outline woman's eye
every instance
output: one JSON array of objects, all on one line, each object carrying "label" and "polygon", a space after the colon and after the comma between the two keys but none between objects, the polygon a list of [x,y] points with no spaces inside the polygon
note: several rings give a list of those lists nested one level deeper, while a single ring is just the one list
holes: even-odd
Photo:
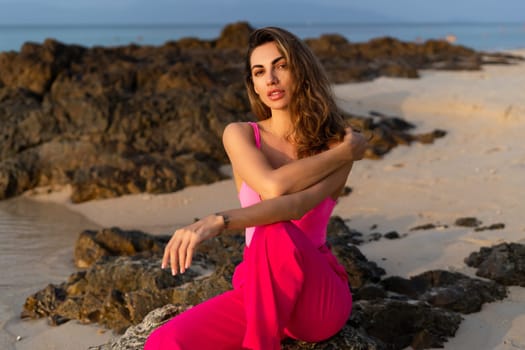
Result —
[{"label": "woman's eye", "polygon": [[261,70],[257,70],[259,71],[255,71],[251,74],[253,74],[253,76],[257,77],[262,75],[263,73],[263,71]]},{"label": "woman's eye", "polygon": [[278,69],[279,69],[283,70],[287,68],[287,64],[286,63],[282,63],[278,65]]}]

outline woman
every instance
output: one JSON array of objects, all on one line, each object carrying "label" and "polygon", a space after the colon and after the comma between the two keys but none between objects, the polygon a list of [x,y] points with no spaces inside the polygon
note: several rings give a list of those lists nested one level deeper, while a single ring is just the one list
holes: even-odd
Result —
[{"label": "woman", "polygon": [[246,245],[243,262],[238,265],[233,276],[233,289],[194,307],[172,319],[151,334],[144,349],[252,349],[263,350],[280,349],[280,342],[285,336],[313,342],[329,338],[340,330],[349,317],[352,301],[345,271],[326,246],[326,227],[337,198],[345,184],[354,160],[362,159],[366,143],[361,135],[346,129],[332,97],[328,80],[320,64],[305,44],[291,33],[279,28],[270,27],[253,31],[246,60],[246,85],[252,109],[259,123],[233,123],[227,126],[223,135],[224,145],[231,162],[242,208],[229,210],[208,216],[175,232],[166,248],[162,262],[163,269],[170,266],[173,274],[182,273],[190,266],[194,249],[201,241],[217,235],[226,228],[237,229],[246,228]]}]

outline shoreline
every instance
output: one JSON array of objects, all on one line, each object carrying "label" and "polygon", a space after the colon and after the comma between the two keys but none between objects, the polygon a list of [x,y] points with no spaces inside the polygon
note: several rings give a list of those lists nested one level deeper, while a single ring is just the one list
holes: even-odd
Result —
[{"label": "shoreline", "polygon": [[[463,263],[463,258],[482,247],[505,241],[524,242],[525,223],[521,217],[525,207],[520,200],[525,194],[522,184],[525,165],[520,138],[525,130],[525,101],[520,98],[516,86],[525,86],[525,63],[512,66],[489,66],[478,72],[426,72],[418,79],[380,78],[370,82],[339,85],[333,88],[342,106],[353,112],[379,111],[391,115],[398,115],[415,124],[419,133],[441,127],[449,133],[431,145],[414,144],[408,147],[399,146],[380,160],[363,160],[355,165],[347,183],[355,190],[347,197],[341,198],[333,213],[347,220],[349,226],[365,233],[396,231],[407,236],[397,240],[381,240],[359,246],[365,256],[387,270],[387,275],[409,276],[434,268],[453,270],[473,275],[473,270]],[[175,227],[191,222],[196,217],[238,204],[232,179],[210,185],[189,187],[175,193],[158,195],[140,194],[76,204],[68,202],[68,189],[48,194],[25,194],[30,200],[57,203],[85,217],[96,225],[138,229],[151,233],[167,233]],[[510,344],[525,347],[525,337],[521,331],[525,323],[525,289],[511,286],[509,297],[500,302],[485,304],[481,312],[465,316],[457,334],[445,344],[445,349],[484,349],[504,349]],[[8,331],[25,330],[30,335],[14,345],[16,349],[66,349],[71,335],[86,341],[99,332],[98,327],[79,325],[74,321],[58,327],[47,327],[43,320],[26,322],[18,320],[7,324]],[[485,224],[505,222],[505,230],[475,232],[471,229],[452,225],[456,218],[474,215]],[[427,223],[441,224],[449,227],[423,231],[409,231],[412,227]],[[513,51],[525,57],[525,50]],[[514,107],[506,113],[510,103]],[[210,202],[209,198],[221,198]]]}]

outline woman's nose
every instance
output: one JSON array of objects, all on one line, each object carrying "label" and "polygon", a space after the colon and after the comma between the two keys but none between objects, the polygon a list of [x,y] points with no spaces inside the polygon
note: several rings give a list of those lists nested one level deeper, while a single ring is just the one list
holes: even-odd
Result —
[{"label": "woman's nose", "polygon": [[276,84],[278,81],[278,79],[275,71],[271,70],[268,75],[267,78],[267,84],[270,85]]}]

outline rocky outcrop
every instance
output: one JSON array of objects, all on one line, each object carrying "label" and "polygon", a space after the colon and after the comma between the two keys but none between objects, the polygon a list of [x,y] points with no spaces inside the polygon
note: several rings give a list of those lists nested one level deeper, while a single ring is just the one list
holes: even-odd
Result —
[{"label": "rocky outcrop", "polygon": [[[168,271],[160,268],[161,254],[169,236],[153,236],[140,231],[126,231],[116,228],[81,232],[75,247],[76,264],[87,268],[71,275],[67,281],[57,285],[50,285],[27,298],[22,317],[36,318],[47,317],[51,324],[58,325],[73,318],[84,323],[97,323],[124,334],[116,341],[93,349],[139,349],[151,331],[174,315],[231,288],[231,280],[235,267],[242,259],[244,240],[241,232],[222,235],[202,243],[194,258],[192,267],[184,274],[173,277]],[[351,318],[341,332],[327,341],[315,344],[287,340],[283,345],[283,349],[402,349],[408,346],[418,349],[441,346],[447,338],[453,336],[461,321],[460,313],[478,312],[483,303],[503,299],[507,293],[504,287],[494,282],[477,280],[458,273],[443,271],[430,271],[408,279],[392,276],[383,279],[385,271],[365,257],[352,242],[360,233],[346,226],[341,218],[333,217],[328,228],[328,241],[334,253],[347,271],[354,298],[354,308]]]},{"label": "rocky outcrop", "polygon": [[414,349],[421,349],[442,347],[447,338],[452,337],[458,328],[462,318],[459,314],[439,308],[433,307],[427,303],[420,301],[403,301],[389,298],[377,300],[356,302],[353,307],[353,313],[349,322],[353,328],[364,329],[369,336],[379,339],[386,344],[388,349],[404,349],[410,346]]},{"label": "rocky outcrop", "polygon": [[[85,47],[64,44],[48,38],[43,44],[26,43],[19,52],[0,52],[0,199],[15,196],[38,186],[73,186],[72,202],[77,202],[141,192],[158,193],[177,191],[187,186],[209,183],[224,178],[219,169],[227,160],[221,141],[222,130],[229,122],[252,120],[243,84],[243,61],[248,35],[253,29],[248,23],[235,23],[225,27],[219,38],[212,40],[189,38],[168,42],[161,46]],[[389,38],[376,39],[366,43],[354,44],[339,36],[327,35],[319,38],[306,40],[320,59],[334,83],[368,80],[381,75],[416,77],[418,69],[477,69],[486,61],[492,63],[508,63],[519,59],[509,55],[492,56],[438,41],[421,44],[405,43]],[[366,157],[378,158],[397,145],[416,141],[428,143],[446,134],[439,130],[423,135],[413,135],[410,125],[398,118],[373,114],[367,116],[346,116],[353,125],[357,125],[372,138]]]},{"label": "rocky outcrop", "polygon": [[451,44],[441,40],[429,40],[420,44],[412,42],[402,42],[390,37],[377,38],[365,43],[351,43],[345,38],[338,34],[328,34],[316,39],[307,40],[307,42],[323,63],[332,80],[336,83],[342,83],[352,81],[370,80],[382,76],[413,78],[418,77],[418,69],[465,70],[478,70],[488,57],[468,48]]},{"label": "rocky outcrop", "polygon": [[229,289],[234,267],[242,258],[242,237],[226,235],[203,243],[194,258],[193,267],[185,273],[173,277],[169,271],[161,269],[160,265],[163,249],[168,240],[165,236],[157,237],[138,231],[124,231],[114,227],[96,232],[86,231],[80,234],[75,247],[75,258],[76,264],[87,268],[71,275],[67,281],[57,285],[50,285],[27,298],[21,318],[48,317],[52,324],[60,324],[74,318],[84,323],[99,323],[120,333],[130,326],[139,323],[152,310],[168,303],[187,304],[194,305]]},{"label": "rocky outcrop", "polygon": [[507,296],[506,288],[502,285],[491,281],[485,281],[478,279],[474,279],[460,273],[441,270],[434,270],[425,272],[407,279],[396,276],[388,277],[381,281],[382,286],[388,291],[408,297],[426,302],[434,306],[450,310],[464,314],[479,312],[484,303],[501,300]]},{"label": "rocky outcrop", "polygon": [[[88,350],[137,350],[142,349],[147,338],[152,331],[180,313],[187,308],[184,306],[177,306],[172,304],[168,304],[149,313],[140,324],[129,327],[123,335],[114,341],[103,345],[90,347]],[[327,341],[315,344],[295,341],[288,339],[283,341],[282,348],[284,350],[318,349],[319,350],[377,350],[388,349],[380,340],[367,336],[364,332],[354,328],[347,324],[336,336]]]},{"label": "rocky outcrop", "polygon": [[89,347],[88,350],[136,350],[143,349],[145,341],[151,332],[155,329],[180,313],[186,310],[188,306],[178,306],[171,304],[167,304],[152,311],[146,316],[142,322],[137,325],[129,327],[121,337],[114,342],[98,346]]},{"label": "rocky outcrop", "polygon": [[479,252],[475,252],[465,259],[465,263],[470,266],[477,268],[476,275],[493,280],[504,285],[510,286],[515,285],[525,287],[525,245],[517,243],[503,243],[490,247],[482,247]]},{"label": "rocky outcrop", "polygon": [[[65,282],[58,285],[50,285],[26,299],[22,316],[31,318],[50,317],[57,324],[70,319],[99,323],[115,330],[120,331],[141,321],[148,312],[167,303],[186,304],[197,304],[230,288],[234,268],[242,259],[244,239],[240,233],[235,235],[223,235],[203,243],[194,257],[193,268],[184,274],[172,277],[170,273],[160,268],[160,261],[164,247],[170,237],[162,236],[153,236],[140,231],[126,231],[116,228],[99,230],[98,232],[85,231],[80,234],[75,246],[75,262],[77,266],[87,268],[74,274]],[[374,263],[369,261],[353,246],[349,252],[342,246],[340,251],[336,251],[356,286],[369,281],[377,281],[384,272]],[[342,245],[344,236],[338,235]],[[185,284],[192,281],[191,287]]]},{"label": "rocky outcrop", "polygon": [[139,254],[152,256],[161,254],[164,247],[169,240],[169,236],[154,236],[138,231],[125,231],[113,226],[113,228],[103,229],[99,231],[86,230],[80,234],[76,242],[74,250],[74,261],[76,267],[83,268],[88,268],[103,257],[110,256],[131,256]]}]

